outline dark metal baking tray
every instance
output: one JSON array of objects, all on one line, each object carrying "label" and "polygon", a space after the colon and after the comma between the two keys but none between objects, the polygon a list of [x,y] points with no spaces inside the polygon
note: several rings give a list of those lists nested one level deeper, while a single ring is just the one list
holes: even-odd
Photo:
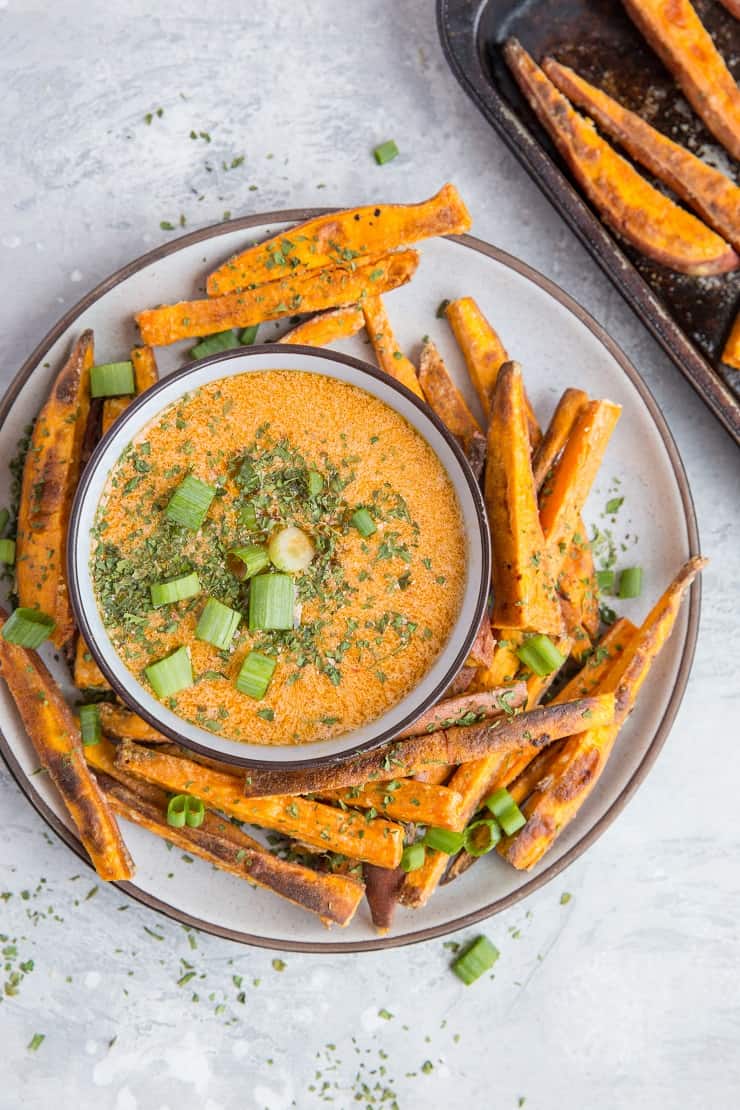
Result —
[{"label": "dark metal baking tray", "polygon": [[[537,61],[548,52],[575,69],[676,140],[738,180],[738,165],[721,149],[689,107],[671,77],[631,23],[618,0],[437,0],[438,29],[446,57],[458,81],[715,415],[740,445],[740,373],[720,363],[720,353],[740,303],[740,273],[700,279],[675,273],[649,261],[610,232],[570,182],[558,153],[520,94],[502,59],[500,45],[510,36],[516,36]],[[740,72],[740,24],[718,3],[707,0],[693,1],[736,77]]]}]

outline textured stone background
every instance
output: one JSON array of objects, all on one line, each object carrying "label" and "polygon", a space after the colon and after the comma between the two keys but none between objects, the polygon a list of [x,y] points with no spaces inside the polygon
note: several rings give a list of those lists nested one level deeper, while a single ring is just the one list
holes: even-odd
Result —
[{"label": "textured stone background", "polygon": [[[738,456],[731,443],[465,98],[442,60],[430,0],[271,0],[169,3],[0,0],[0,262],[0,372],[4,384],[56,317],[106,274],[166,237],[161,220],[198,227],[232,214],[289,206],[421,198],[452,177],[475,215],[475,231],[554,277],[607,327],[642,371],[668,418],[688,469],[708,555],[702,632],[691,685],[667,748],[640,793],[602,840],[557,883],[485,927],[502,951],[495,975],[466,990],[447,970],[451,955],[441,940],[403,951],[338,958],[287,955],[283,971],[270,954],[191,934],[99,886],[65,847],[55,841],[1,768],[0,884],[5,977],[26,966],[17,995],[0,1001],[0,1108],[94,1107],[98,1110],[205,1110],[370,1105],[443,1108],[485,1103],[499,1110],[581,1108],[728,1110],[740,1103],[738,960],[739,844],[735,802],[740,760],[737,743]],[[377,168],[369,152],[392,135],[403,152],[394,164]],[[37,1031],[47,1037],[35,1054],[25,1048]],[[224,173],[221,163],[243,155],[244,165]],[[198,974],[187,986],[177,986],[188,965]],[[165,113],[147,126],[143,117],[160,106]],[[212,141],[189,139],[191,129],[210,133]]]}]

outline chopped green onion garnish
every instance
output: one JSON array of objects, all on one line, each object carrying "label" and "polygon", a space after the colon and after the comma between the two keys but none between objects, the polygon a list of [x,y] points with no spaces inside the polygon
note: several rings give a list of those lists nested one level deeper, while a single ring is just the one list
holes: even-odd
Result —
[{"label": "chopped green onion garnish", "polygon": [[295,574],[306,570],[311,563],[315,555],[315,549],[312,539],[303,531],[293,525],[277,531],[270,539],[268,547],[269,558],[277,569],[286,573]]},{"label": "chopped green onion garnish", "polygon": [[527,820],[506,788],[500,788],[495,791],[484,800],[484,805],[489,809],[508,836],[512,835],[525,825]]},{"label": "chopped green onion garnish", "polygon": [[205,807],[202,800],[186,794],[180,794],[172,797],[168,803],[167,814],[167,824],[173,827],[182,827],[186,825],[195,828],[200,827],[203,823],[205,816]]},{"label": "chopped green onion garnish", "polygon": [[190,474],[179,485],[174,492],[165,510],[165,514],[170,521],[194,531],[201,527],[216,493],[216,489]]},{"label": "chopped green onion garnish", "polygon": [[308,472],[308,479],[307,483],[308,489],[308,494],[310,498],[317,496],[323,488],[324,482],[322,475],[316,471],[312,470]]},{"label": "chopped green onion garnish", "polygon": [[2,628],[2,636],[7,641],[26,648],[37,648],[50,636],[55,627],[55,621],[39,610],[21,607],[14,610]]},{"label": "chopped green onion garnish", "polygon": [[421,842],[416,842],[406,846],[403,851],[400,866],[404,872],[410,872],[421,868],[425,862],[426,854],[425,845]]},{"label": "chopped green onion garnish", "polygon": [[452,966],[454,973],[467,985],[471,984],[487,971],[491,969],[499,957],[499,952],[486,936],[481,935],[473,943],[455,962]]},{"label": "chopped green onion garnish", "polygon": [[471,823],[464,831],[464,846],[469,855],[477,857],[487,854],[496,846],[501,838],[501,830],[497,821],[492,818],[482,818]]},{"label": "chopped green onion garnish", "polygon": [[547,635],[536,634],[526,639],[516,652],[518,657],[530,671],[539,676],[545,676],[561,668],[566,660]]},{"label": "chopped green onion garnish", "polygon": [[161,660],[146,667],[145,674],[158,698],[167,698],[192,685],[193,679],[191,662],[189,652],[185,646],[181,646],[174,652]]},{"label": "chopped green onion garnish", "polygon": [[377,164],[382,165],[398,157],[399,151],[397,146],[394,140],[389,140],[375,147],[374,154]]},{"label": "chopped green onion garnish", "polygon": [[615,572],[611,570],[596,571],[597,584],[600,592],[610,592],[613,590],[615,582]]},{"label": "chopped green onion garnish", "polygon": [[4,538],[0,540],[0,562],[10,566],[14,565],[15,559],[16,544],[14,540]]},{"label": "chopped green onion garnish", "polygon": [[240,332],[239,339],[239,343],[242,345],[252,345],[256,341],[258,330],[258,325],[253,325],[245,328]]},{"label": "chopped green onion garnish", "polygon": [[258,530],[257,515],[255,506],[251,503],[240,508],[239,513],[240,523],[250,531],[254,531]]},{"label": "chopped green onion garnish", "polygon": [[193,347],[189,353],[191,358],[196,359],[200,359],[219,352],[237,347],[241,344],[234,328],[229,330],[211,335],[200,341],[197,345]]},{"label": "chopped green onion garnish", "polygon": [[621,572],[619,584],[619,597],[625,599],[636,598],[640,596],[642,589],[642,582],[643,572],[641,567],[627,568]]},{"label": "chopped green onion garnish", "polygon": [[207,601],[198,621],[195,631],[196,638],[211,644],[221,650],[228,650],[242,618],[240,613],[223,604],[211,596]]},{"label": "chopped green onion garnish", "polygon": [[265,574],[253,578],[250,585],[249,608],[249,630],[291,630],[294,626],[294,613],[295,593],[293,579],[287,574]]},{"label": "chopped green onion garnish", "polygon": [[93,398],[126,395],[135,393],[135,381],[132,361],[123,361],[93,366],[90,371],[90,393]]},{"label": "chopped green onion garnish", "polygon": [[373,519],[368,510],[364,508],[359,508],[351,517],[351,522],[363,537],[367,538],[377,531],[377,527]]},{"label": "chopped green onion garnish", "polygon": [[7,524],[10,517],[9,509],[3,507],[0,511],[0,534],[4,530]]},{"label": "chopped green onion garnish", "polygon": [[456,854],[463,846],[464,838],[463,833],[435,827],[428,827],[424,837],[424,843],[431,848],[447,854]]},{"label": "chopped green onion garnish", "polygon": [[240,692],[258,700],[264,697],[277,664],[275,659],[268,657],[252,650],[245,658],[236,681],[236,687]]},{"label": "chopped green onion garnish", "polygon": [[251,544],[246,546],[234,549],[229,552],[232,562],[231,568],[238,578],[243,581],[249,579],[263,570],[269,565],[270,559],[266,545]]},{"label": "chopped green onion garnish", "polygon": [[100,742],[102,738],[102,733],[99,709],[98,704],[87,704],[79,707],[79,718],[82,741],[84,746],[94,745]]},{"label": "chopped green onion garnish", "polygon": [[154,583],[150,587],[151,600],[154,607],[159,607],[167,604],[171,604],[197,595],[201,590],[199,579],[195,571],[184,575],[158,583]]}]

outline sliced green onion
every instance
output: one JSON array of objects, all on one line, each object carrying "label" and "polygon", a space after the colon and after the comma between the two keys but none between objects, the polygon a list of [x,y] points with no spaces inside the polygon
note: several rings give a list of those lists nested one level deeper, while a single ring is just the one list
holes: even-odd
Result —
[{"label": "sliced green onion", "polygon": [[492,968],[499,957],[499,952],[486,936],[481,935],[473,943],[452,965],[452,970],[466,985],[470,985],[486,972]]},{"label": "sliced green onion", "polygon": [[2,508],[0,511],[0,534],[4,530],[9,520],[10,516],[9,510],[6,508]]},{"label": "sliced green onion", "polygon": [[428,827],[424,837],[424,843],[431,848],[450,855],[455,854],[463,847],[464,837],[463,833],[435,827]]},{"label": "sliced green onion", "polygon": [[190,473],[178,486],[171,497],[165,511],[167,518],[174,523],[181,525],[194,531],[200,528],[204,521],[216,493],[215,488],[197,478]]},{"label": "sliced green onion", "polygon": [[367,538],[377,531],[377,527],[373,519],[368,510],[364,508],[360,508],[354,512],[351,518],[351,522],[363,537]]},{"label": "sliced green onion", "polygon": [[323,488],[324,484],[324,480],[321,474],[317,471],[311,469],[308,473],[307,485],[308,487],[308,494],[310,498],[317,496]]},{"label": "sliced green onion", "polygon": [[239,339],[239,343],[242,345],[252,345],[256,341],[258,330],[258,325],[252,325],[245,328],[240,332]]},{"label": "sliced green onion", "polygon": [[254,504],[250,503],[243,506],[239,511],[239,519],[241,524],[250,531],[254,531],[258,530],[257,513]]},{"label": "sliced green onion", "polygon": [[243,547],[233,549],[228,553],[232,560],[232,569],[238,578],[243,581],[249,579],[263,570],[269,565],[270,560],[266,545],[251,544]]},{"label": "sliced green onion", "polygon": [[294,615],[295,593],[293,580],[289,575],[276,573],[256,576],[251,582],[249,600],[249,630],[291,630],[294,626]]},{"label": "sliced green onion", "polygon": [[377,164],[382,165],[387,163],[394,159],[398,156],[399,152],[398,148],[394,140],[388,140],[378,145],[374,150],[374,156]]},{"label": "sliced green onion", "polygon": [[229,330],[213,334],[202,340],[190,350],[189,354],[192,359],[200,359],[219,352],[237,347],[241,344],[234,328]]},{"label": "sliced green onion", "polygon": [[192,685],[193,679],[191,662],[189,652],[185,646],[181,646],[170,655],[146,667],[145,674],[158,698],[167,698]]},{"label": "sliced green onion", "polygon": [[197,623],[195,633],[197,639],[211,644],[221,650],[228,650],[242,618],[240,613],[223,604],[214,598],[209,597]]},{"label": "sliced green onion", "polygon": [[172,797],[168,803],[167,814],[167,825],[179,828],[186,825],[195,828],[200,827],[203,823],[205,816],[205,807],[202,800],[186,794],[180,794]]},{"label": "sliced green onion", "polygon": [[602,570],[596,572],[597,583],[600,592],[610,592],[613,590],[615,583],[615,572],[612,570]]},{"label": "sliced green onion", "polygon": [[200,593],[201,588],[197,572],[191,572],[181,576],[150,585],[150,591],[152,603],[155,608],[165,605],[170,604],[195,596]]},{"label": "sliced green onion", "polygon": [[625,599],[636,598],[640,596],[642,589],[642,580],[643,574],[642,567],[635,567],[627,568],[621,572],[619,583],[619,597]]},{"label": "sliced green onion", "polygon": [[126,395],[135,393],[135,381],[132,361],[123,361],[93,366],[90,371],[90,392],[92,398]]},{"label": "sliced green onion", "polygon": [[14,610],[2,628],[2,635],[5,640],[26,648],[37,648],[50,636],[55,627],[55,621],[39,610],[21,607]]},{"label": "sliced green onion", "polygon": [[403,871],[407,873],[421,868],[425,862],[426,852],[424,844],[420,841],[406,846],[403,851],[400,865]]},{"label": "sliced green onion", "polygon": [[484,806],[489,809],[501,826],[506,835],[511,836],[526,824],[526,818],[508,791],[504,787],[495,791],[484,800]]},{"label": "sliced green onion", "polygon": [[268,547],[269,558],[278,570],[293,574],[299,573],[307,569],[315,555],[315,546],[310,537],[298,527],[290,526],[276,532],[270,539]]},{"label": "sliced green onion", "polygon": [[539,676],[545,676],[561,668],[566,660],[549,637],[542,634],[536,634],[527,638],[518,649],[516,653],[518,657],[530,671]]},{"label": "sliced green onion", "polygon": [[14,565],[15,561],[16,544],[14,540],[4,538],[0,540],[0,562],[10,566]]},{"label": "sliced green onion", "polygon": [[235,683],[238,690],[252,698],[258,700],[264,697],[277,664],[276,660],[252,650],[245,658]]},{"label": "sliced green onion", "polygon": [[94,745],[100,742],[102,738],[102,731],[98,704],[87,704],[80,706],[78,711],[82,742],[84,746],[89,746]]},{"label": "sliced green onion", "polygon": [[472,857],[479,857],[488,853],[497,845],[501,838],[501,830],[497,821],[492,818],[482,818],[471,823],[465,830],[463,836],[465,849]]}]

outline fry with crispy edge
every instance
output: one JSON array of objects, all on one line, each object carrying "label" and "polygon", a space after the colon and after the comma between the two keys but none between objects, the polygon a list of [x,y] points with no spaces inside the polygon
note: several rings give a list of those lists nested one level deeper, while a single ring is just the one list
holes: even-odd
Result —
[{"label": "fry with crispy edge", "polygon": [[344,810],[300,797],[247,798],[243,792],[241,779],[232,774],[219,771],[187,759],[125,742],[120,744],[116,752],[116,763],[122,770],[176,793],[192,793],[210,806],[246,822],[278,831],[289,837],[298,839],[322,851],[332,851],[381,866],[394,867],[400,863],[403,846],[403,827],[381,818],[370,819],[356,811]]},{"label": "fry with crispy edge", "polygon": [[574,104],[586,111],[604,133],[614,140],[634,159],[639,162],[666,185],[736,249],[740,251],[740,189],[731,179],[655,129],[638,115],[630,111],[599,89],[590,84],[568,67],[561,65],[551,57],[542,62],[542,69],[564,95]]},{"label": "fry with crispy edge", "polygon": [[509,685],[502,685],[472,694],[464,694],[454,698],[445,699],[425,712],[410,726],[399,735],[396,739],[404,739],[414,736],[426,735],[431,732],[461,724],[470,723],[467,716],[472,715],[478,720],[492,717],[523,707],[527,697],[527,689],[524,681]]},{"label": "fry with crispy edge", "polygon": [[108,702],[102,702],[98,705],[102,731],[107,735],[117,739],[151,743],[170,743],[169,738],[157,730],[141,717],[119,704]]},{"label": "fry with crispy edge", "polygon": [[495,652],[496,642],[487,612],[482,620],[474,641],[471,647],[465,665],[486,668],[492,664]]},{"label": "fry with crispy edge", "polygon": [[169,344],[185,338],[203,336],[236,327],[242,328],[292,315],[299,311],[308,313],[357,303],[368,296],[376,296],[408,283],[418,266],[419,256],[415,250],[407,250],[369,260],[353,269],[339,265],[300,277],[288,276],[251,290],[145,310],[135,315],[143,341],[153,346]]},{"label": "fry with crispy edge", "polygon": [[361,305],[365,321],[365,326],[379,366],[386,374],[395,379],[417,396],[423,400],[424,396],[413,365],[409,359],[400,351],[381,297],[373,295],[364,298]]},{"label": "fry with crispy edge", "polygon": [[722,354],[722,361],[736,369],[740,370],[740,313],[738,313],[724,347]]},{"label": "fry with crispy edge", "polygon": [[293,344],[320,347],[327,346],[340,339],[354,336],[364,325],[365,319],[361,309],[356,306],[343,307],[318,314],[301,323],[283,335],[277,342],[283,344]]},{"label": "fry with crispy edge", "polygon": [[98,667],[82,637],[78,636],[75,649],[75,655],[73,669],[73,675],[74,685],[80,690],[106,690],[110,689],[108,682]]},{"label": "fry with crispy edge", "polygon": [[[159,375],[154,352],[150,346],[136,346],[129,352],[133,368],[137,396],[159,380]],[[129,406],[134,398],[130,396],[106,398],[103,406],[102,421],[102,434],[106,433],[117,419]]]},{"label": "fry with crispy edge", "polygon": [[16,586],[20,606],[39,609],[56,622],[51,642],[70,656],[73,649],[74,622],[68,596],[65,569],[65,549],[70,510],[80,473],[82,444],[87,424],[90,401],[89,379],[94,357],[93,332],[85,331],[76,342],[68,359],[55,380],[48,398],[37,418],[24,464],[19,508],[16,559]]},{"label": "fry with crispy edge", "polygon": [[230,259],[207,277],[208,296],[220,296],[231,291],[271,282],[288,275],[300,277],[316,270],[349,263],[359,258],[384,255],[396,249],[430,237],[462,233],[470,229],[471,218],[456,188],[447,183],[430,199],[414,205],[371,205],[320,215],[247,249]]},{"label": "fry with crispy edge", "polygon": [[539,494],[553,466],[563,450],[573,430],[576,419],[589,400],[589,395],[580,389],[568,388],[560,397],[549,423],[533,455],[532,466],[535,486]]},{"label": "fry with crispy edge", "polygon": [[719,0],[723,5],[736,19],[740,20],[740,0]]},{"label": "fry with crispy edge", "polygon": [[[107,881],[130,879],[133,875],[133,864],[114,817],[85,762],[78,723],[63,698],[61,692],[37,653],[8,642],[0,635],[0,669],[42,765],[48,772],[56,786],[100,878]],[[0,609],[0,630],[7,619],[7,614]]]},{"label": "fry with crispy edge", "polygon": [[[608,724],[614,718],[613,696],[594,699],[579,699],[565,705],[551,706],[482,722],[468,726],[460,726],[398,741],[334,766],[323,765],[294,771],[254,767],[249,770],[244,786],[245,794],[254,799],[276,795],[319,794],[326,791],[396,778],[406,778],[432,765],[452,765],[479,760],[483,757],[530,748],[533,752],[579,727],[585,719]],[[453,776],[448,785],[457,791]]]},{"label": "fry with crispy edge", "polygon": [[740,91],[725,62],[689,0],[624,0],[624,6],[629,16],[678,83],[687,99],[712,133],[735,159],[740,159]]},{"label": "fry with crispy edge", "polygon": [[488,433],[488,448],[484,493],[491,531],[494,603],[493,626],[559,635],[563,626],[562,616],[551,574],[552,561],[545,544],[539,518],[532,469],[524,390],[521,369],[517,363],[507,362],[500,369],[494,388]]},{"label": "fry with crispy edge", "polygon": [[586,195],[607,224],[642,253],[657,262],[677,271],[700,276],[723,273],[736,268],[740,260],[730,245],[704,224],[651,185],[597,133],[593,124],[577,113],[517,41],[510,38],[504,46],[504,56],[522,92]]},{"label": "fry with crispy edge", "polygon": [[419,364],[418,379],[425,398],[432,409],[458,441],[469,462],[476,477],[480,477],[485,462],[486,440],[476,419],[470,410],[462,394],[454,383],[436,346],[427,336],[423,341]]},{"label": "fry with crispy edge", "polygon": [[672,631],[683,598],[697,574],[706,563],[705,559],[696,556],[687,562],[651,611],[637,633],[629,642],[615,666],[599,684],[600,689],[614,691],[616,700],[615,721],[609,726],[594,726],[576,736],[568,739],[548,766],[544,777],[522,808],[528,822],[517,834],[501,841],[498,852],[519,870],[529,870],[538,862],[573,818],[593,789],[607,762],[620,729],[633,708],[640,689],[655,659]]},{"label": "fry with crispy edge", "polygon": [[423,783],[413,779],[394,779],[384,782],[372,783],[321,793],[322,800],[362,809],[373,809],[383,816],[396,820],[418,823],[451,829],[457,828],[462,800],[461,796],[446,786]]},{"label": "fry with crispy edge", "polygon": [[377,932],[381,935],[387,934],[390,929],[398,899],[398,894],[404,880],[405,873],[401,868],[391,869],[384,869],[364,864],[365,893],[370,910],[373,923]]}]

